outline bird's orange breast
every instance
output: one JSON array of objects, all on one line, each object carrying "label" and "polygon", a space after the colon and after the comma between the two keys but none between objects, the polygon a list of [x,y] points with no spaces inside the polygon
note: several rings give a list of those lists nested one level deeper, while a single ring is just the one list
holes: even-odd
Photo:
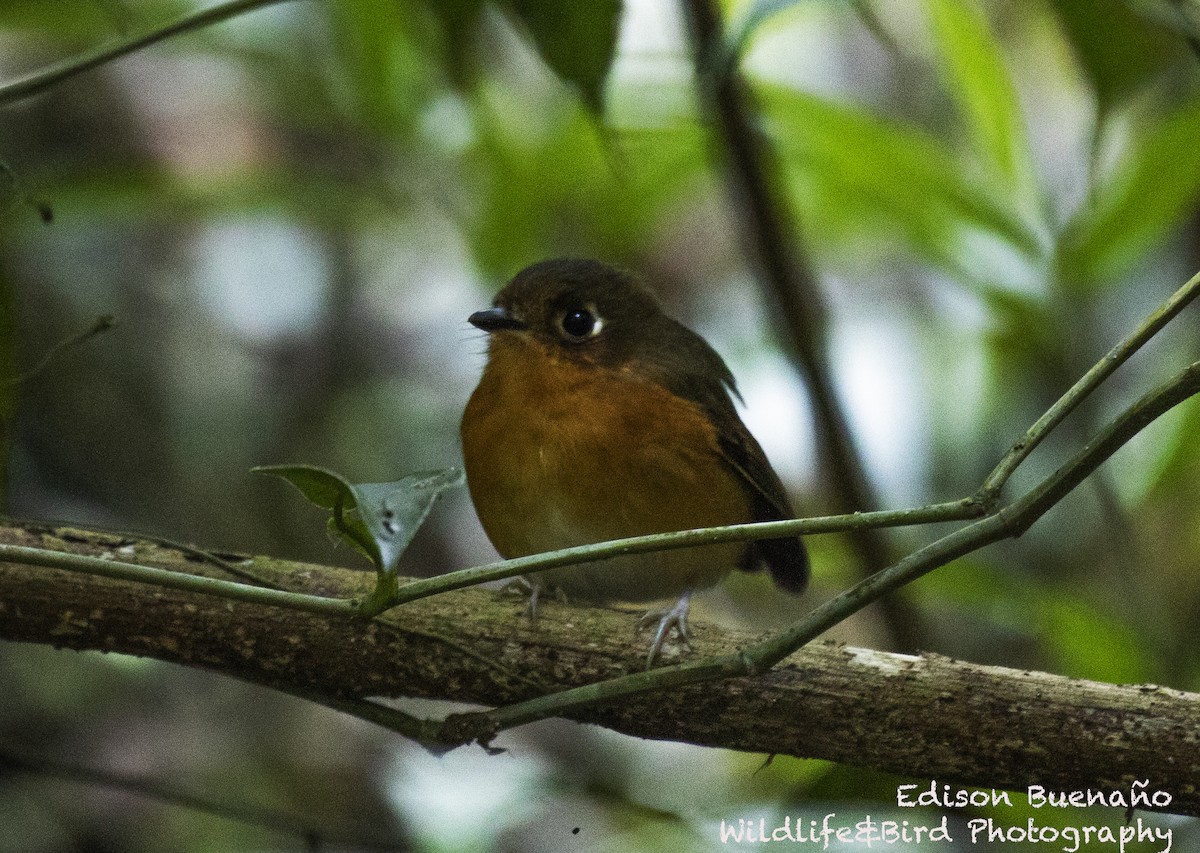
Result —
[{"label": "bird's orange breast", "polygon": [[[492,336],[488,363],[465,411],[462,424],[463,453],[469,488],[481,522],[499,553],[509,558],[628,536],[749,521],[752,513],[743,486],[722,460],[715,428],[697,405],[626,369],[614,369],[568,360],[519,332]],[[744,546],[737,543],[630,556],[553,570],[540,576],[575,597],[596,601],[656,599],[713,584],[732,568]]]}]

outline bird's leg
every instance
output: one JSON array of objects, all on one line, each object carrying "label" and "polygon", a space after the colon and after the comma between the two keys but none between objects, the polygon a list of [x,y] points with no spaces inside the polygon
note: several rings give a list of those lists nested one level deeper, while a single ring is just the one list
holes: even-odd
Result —
[{"label": "bird's leg", "polygon": [[527,602],[525,613],[528,617],[532,628],[537,628],[538,606],[542,585],[523,576],[518,576],[508,580],[500,589],[500,594],[513,594],[524,596]]},{"label": "bird's leg", "polygon": [[[518,576],[508,580],[500,590],[501,594],[514,594],[526,596],[527,604],[525,612],[529,619],[531,627],[536,629],[538,618],[538,607],[545,585],[535,580],[531,580],[523,576]],[[566,603],[567,597],[560,587],[551,587],[557,599],[561,602]]]},{"label": "bird's leg", "polygon": [[676,631],[684,647],[691,651],[690,638],[687,620],[692,590],[686,590],[669,610],[653,610],[646,613],[639,621],[637,628],[638,633],[654,621],[659,620],[647,659],[647,670],[651,667],[661,651],[669,636],[672,628]]}]

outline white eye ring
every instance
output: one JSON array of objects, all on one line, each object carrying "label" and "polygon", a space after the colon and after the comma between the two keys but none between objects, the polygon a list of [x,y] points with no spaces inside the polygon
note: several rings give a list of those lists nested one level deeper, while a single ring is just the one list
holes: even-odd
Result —
[{"label": "white eye ring", "polygon": [[567,341],[576,343],[596,337],[601,331],[604,325],[603,318],[598,314],[593,306],[589,304],[581,308],[575,308],[566,312],[559,318],[558,325],[563,336]]}]

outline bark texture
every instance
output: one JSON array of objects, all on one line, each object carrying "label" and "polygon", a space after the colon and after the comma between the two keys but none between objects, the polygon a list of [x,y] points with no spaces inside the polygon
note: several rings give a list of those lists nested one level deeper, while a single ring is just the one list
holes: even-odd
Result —
[{"label": "bark texture", "polygon": [[[634,735],[750,751],[819,758],[962,785],[1023,791],[1030,785],[1065,791],[1162,792],[1171,795],[1166,811],[1200,815],[1200,696],[1153,685],[1121,686],[966,663],[935,655],[910,656],[815,643],[763,677],[729,679],[590,708],[573,717]],[[390,613],[388,624],[319,615],[40,567],[0,563],[0,639],[146,656],[232,675],[292,692],[342,697],[413,696],[498,705],[639,670],[644,666],[645,640],[633,637],[631,612],[546,602],[536,631],[521,616],[523,602],[484,590],[465,590],[409,604]],[[0,542],[96,555],[198,574],[227,577],[222,570],[177,550],[134,539],[61,528],[0,527]],[[296,591],[343,597],[366,593],[372,579],[364,573],[257,557],[243,567]],[[694,623],[694,655],[726,653],[755,638]]]}]

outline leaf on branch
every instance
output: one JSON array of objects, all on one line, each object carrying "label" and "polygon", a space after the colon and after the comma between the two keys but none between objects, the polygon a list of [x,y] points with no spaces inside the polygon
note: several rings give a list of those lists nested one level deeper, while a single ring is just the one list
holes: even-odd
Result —
[{"label": "leaf on branch", "polygon": [[1024,121],[1012,75],[1007,66],[1000,43],[993,33],[983,12],[968,0],[927,0],[926,7],[940,60],[938,64],[950,93],[956,102],[977,156],[1003,180],[1002,186],[1011,186],[1031,206],[1037,202],[1037,189]]},{"label": "leaf on branch", "polygon": [[1068,226],[1061,265],[1068,280],[1085,283],[1101,279],[1114,284],[1143,255],[1163,240],[1192,214],[1200,194],[1200,119],[1200,98],[1193,98],[1156,126],[1142,131],[1111,173],[1099,181],[1090,204],[1079,212]]},{"label": "leaf on branch", "polygon": [[254,467],[253,472],[279,476],[293,485],[314,505],[330,511],[329,529],[371,559],[381,577],[394,577],[398,560],[428,515],[435,501],[445,490],[463,485],[464,480],[462,470],[453,468],[415,473],[394,482],[353,484],[335,472],[315,466],[298,464]]},{"label": "leaf on branch", "polygon": [[799,4],[802,0],[753,0],[729,28],[724,44],[725,60],[730,63],[741,56],[753,35],[767,20],[788,9]]},{"label": "leaf on branch", "polygon": [[786,175],[798,204],[816,220],[872,223],[878,232],[901,238],[917,254],[949,270],[966,281],[977,281],[978,259],[975,235],[985,235],[1027,259],[1041,258],[1044,250],[1040,236],[1016,208],[1010,193],[996,180],[984,180],[965,173],[956,155],[939,140],[917,127],[879,117],[857,106],[827,100],[781,86],[761,84],[755,88],[764,114],[764,125],[782,153]]},{"label": "leaf on branch", "polygon": [[[1050,8],[1062,23],[1063,32],[1095,92],[1101,113],[1107,113],[1156,76],[1166,71],[1180,59],[1180,41],[1170,30],[1188,21],[1187,11],[1170,0],[1156,4],[1168,12],[1167,16],[1150,14],[1150,3],[1134,4],[1121,0],[1056,0]],[[1179,30],[1188,36],[1187,28]],[[1200,35],[1200,27],[1192,35]]]},{"label": "leaf on branch", "polygon": [[500,6],[521,24],[539,55],[556,76],[577,88],[587,106],[597,115],[603,111],[604,86],[615,56],[621,11],[621,0],[593,0],[587,3],[565,5],[551,0],[509,0]]}]

